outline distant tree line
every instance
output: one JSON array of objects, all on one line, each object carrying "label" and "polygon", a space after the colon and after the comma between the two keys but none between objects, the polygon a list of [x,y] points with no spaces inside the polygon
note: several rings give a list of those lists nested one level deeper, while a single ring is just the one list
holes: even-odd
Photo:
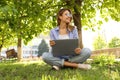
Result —
[{"label": "distant tree line", "polygon": [[109,48],[113,48],[120,47],[120,38],[116,37],[114,37],[107,43],[103,37],[99,35],[94,41],[93,44],[93,46],[95,50],[100,49]]}]

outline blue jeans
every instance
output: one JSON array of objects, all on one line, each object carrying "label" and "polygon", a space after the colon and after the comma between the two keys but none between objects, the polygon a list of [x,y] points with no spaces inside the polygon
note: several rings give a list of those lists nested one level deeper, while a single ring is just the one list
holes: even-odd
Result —
[{"label": "blue jeans", "polygon": [[[50,65],[52,66],[53,65],[61,67],[65,66],[64,65],[64,63],[65,59],[61,59],[57,57],[55,57],[51,54],[53,53],[48,52],[44,52],[46,53],[43,53],[42,58],[44,61],[45,62]],[[78,63],[82,63],[86,61],[90,56],[92,52],[91,51],[91,50],[87,48],[83,48],[80,53],[79,55],[73,56],[69,58],[68,59],[69,62]]]}]

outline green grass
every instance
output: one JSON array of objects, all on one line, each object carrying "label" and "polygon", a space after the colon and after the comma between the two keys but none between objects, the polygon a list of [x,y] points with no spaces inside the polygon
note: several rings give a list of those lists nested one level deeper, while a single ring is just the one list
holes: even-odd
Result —
[{"label": "green grass", "polygon": [[27,63],[23,62],[0,62],[0,80],[120,80],[120,62],[113,63],[115,64],[111,66],[99,66],[99,65],[94,63],[93,65],[91,62],[92,68],[91,70],[87,70],[86,72],[86,70],[76,69],[63,69],[58,71],[50,70],[51,68],[50,66],[41,61],[37,62],[25,62]]}]

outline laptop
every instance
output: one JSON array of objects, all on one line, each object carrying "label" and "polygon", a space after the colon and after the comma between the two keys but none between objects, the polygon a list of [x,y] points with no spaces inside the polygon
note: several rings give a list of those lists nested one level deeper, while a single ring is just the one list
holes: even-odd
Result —
[{"label": "laptop", "polygon": [[76,55],[75,51],[74,51],[77,47],[78,49],[78,39],[64,39],[62,40],[54,40],[56,44],[53,46],[52,47],[52,52],[54,57],[67,56],[72,56]]}]

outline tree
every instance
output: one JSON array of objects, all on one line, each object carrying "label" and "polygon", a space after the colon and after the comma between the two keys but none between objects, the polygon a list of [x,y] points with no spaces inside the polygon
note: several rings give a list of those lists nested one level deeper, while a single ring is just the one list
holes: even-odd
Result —
[{"label": "tree", "polygon": [[103,37],[99,35],[94,41],[93,45],[95,50],[100,49],[101,49],[105,48],[107,44],[106,43]]},{"label": "tree", "polygon": [[46,43],[44,39],[42,39],[42,40],[38,47],[38,56],[41,56],[44,52],[48,52],[49,50],[48,44]]},{"label": "tree", "polygon": [[[107,21],[111,18],[115,20],[116,21],[120,21],[120,8],[119,10],[120,4],[119,5],[120,1],[120,0],[62,0],[63,4],[73,10],[73,14],[74,24],[77,26],[80,40],[80,45],[81,49],[83,47],[82,40],[82,26],[89,26],[85,29],[93,29],[91,30],[95,31],[94,27],[97,26],[99,30],[99,26],[105,21]],[[96,19],[96,15],[99,14],[98,16],[102,18]]]},{"label": "tree", "polygon": [[116,37],[113,37],[111,41],[109,42],[108,47],[111,48],[120,47],[120,39]]},{"label": "tree", "polygon": [[[45,27],[43,27],[44,24],[42,23],[45,23],[45,19],[47,22],[47,16],[46,16],[47,14],[45,10],[44,9],[45,5],[46,7],[47,1],[35,0],[16,0],[18,1],[12,0],[7,0],[2,2],[7,3],[3,6],[1,7],[6,7],[4,12],[3,12],[1,16],[0,14],[0,18],[2,21],[6,21],[4,22],[9,25],[9,27],[12,31],[12,32],[16,34],[16,36],[14,37],[18,38],[18,60],[20,61],[22,57],[22,42],[26,43],[27,45],[27,42],[31,40],[33,37],[37,36],[40,32],[44,31]],[[6,13],[8,15],[3,15]]]}]

